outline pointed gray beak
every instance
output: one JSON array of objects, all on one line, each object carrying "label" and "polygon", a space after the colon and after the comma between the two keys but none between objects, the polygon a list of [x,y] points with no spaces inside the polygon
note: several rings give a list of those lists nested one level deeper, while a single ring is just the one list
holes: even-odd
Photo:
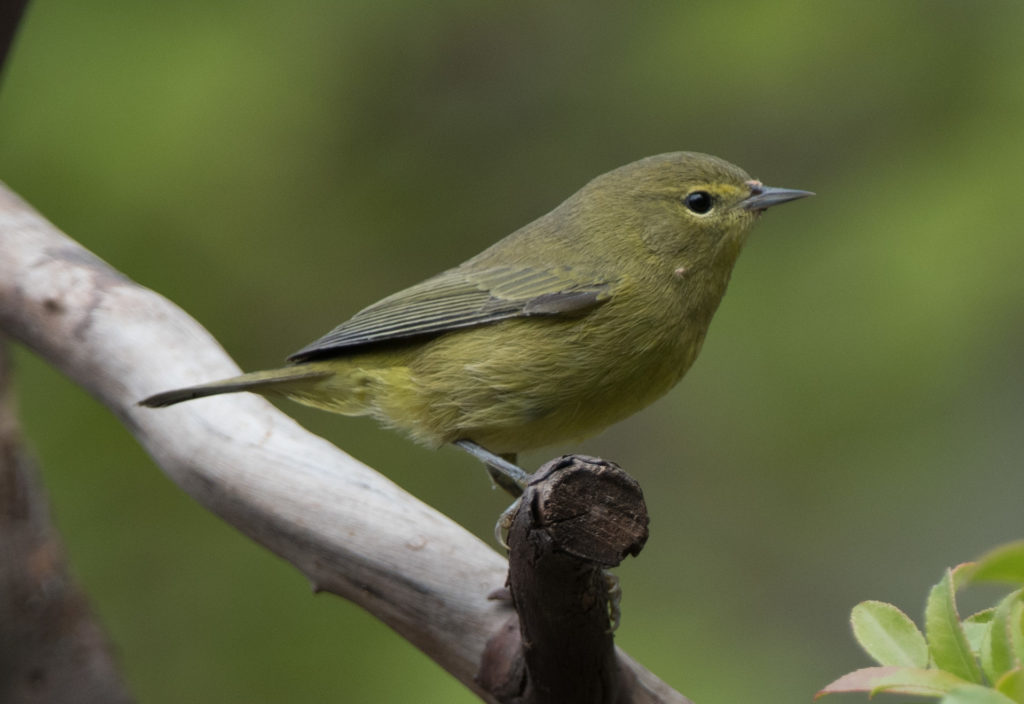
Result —
[{"label": "pointed gray beak", "polygon": [[741,207],[748,210],[762,211],[770,207],[790,201],[816,195],[812,192],[801,190],[770,187],[764,186],[757,182],[751,182],[751,196],[740,202]]}]

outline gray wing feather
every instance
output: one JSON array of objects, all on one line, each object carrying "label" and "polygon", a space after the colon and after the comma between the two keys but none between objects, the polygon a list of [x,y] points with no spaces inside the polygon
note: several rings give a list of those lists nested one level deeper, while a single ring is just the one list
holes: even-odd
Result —
[{"label": "gray wing feather", "polygon": [[483,270],[456,268],[386,298],[362,310],[327,334],[288,357],[289,361],[298,362],[350,352],[359,347],[383,342],[404,340],[493,323],[512,318],[535,316],[567,316],[580,315],[609,299],[612,283],[566,267],[553,267],[549,269],[500,267]]}]

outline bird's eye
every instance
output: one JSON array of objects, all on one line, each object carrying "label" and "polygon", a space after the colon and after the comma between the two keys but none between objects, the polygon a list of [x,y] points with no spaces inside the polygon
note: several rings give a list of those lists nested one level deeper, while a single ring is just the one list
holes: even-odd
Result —
[{"label": "bird's eye", "polygon": [[684,199],[684,203],[688,209],[697,214],[706,214],[712,209],[713,203],[713,198],[707,191],[695,191],[688,194]]}]

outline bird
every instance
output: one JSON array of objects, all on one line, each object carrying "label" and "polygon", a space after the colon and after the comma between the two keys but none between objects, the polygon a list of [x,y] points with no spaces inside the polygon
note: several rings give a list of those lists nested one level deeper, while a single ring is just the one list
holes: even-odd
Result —
[{"label": "bird", "polygon": [[369,416],[427,446],[456,445],[482,459],[498,484],[516,496],[530,477],[515,463],[519,452],[565,441],[580,441],[637,412],[672,389],[695,361],[749,232],[765,209],[814,194],[808,191],[766,186],[726,160],[696,152],[673,152],[643,158],[594,178],[557,207],[454,267],[374,303],[288,357],[286,366],[158,393],[139,402],[146,407],[162,407],[207,396],[242,391],[281,397],[339,414]]}]

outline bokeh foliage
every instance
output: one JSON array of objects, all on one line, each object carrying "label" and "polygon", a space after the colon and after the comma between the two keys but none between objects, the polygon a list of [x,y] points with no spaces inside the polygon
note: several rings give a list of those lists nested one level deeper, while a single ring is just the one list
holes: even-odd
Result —
[{"label": "bokeh foliage", "polygon": [[[576,449],[618,460],[642,482],[653,518],[652,537],[641,558],[620,569],[625,595],[620,644],[696,702],[807,701],[823,683],[866,662],[848,635],[848,609],[868,596],[915,609],[921,592],[943,568],[1024,533],[1024,234],[1019,211],[1024,143],[1024,4],[1015,1],[859,0],[704,3],[269,2],[228,0],[176,2],[33,0],[0,87],[0,176],[59,226],[128,275],[170,297],[208,326],[245,369],[270,366],[367,303],[459,261],[555,205],[590,177],[643,155],[685,148],[729,158],[769,184],[815,190],[819,196],[768,213],[742,258],[700,360],[677,390],[651,409],[577,448],[555,448],[526,458],[533,465],[560,451]],[[75,567],[120,650],[130,685],[142,701],[467,702],[475,699],[421,655],[359,610],[332,597],[311,597],[300,575],[206,514],[170,484],[104,409],[25,351],[18,355],[21,404]],[[364,421],[289,408],[300,420],[484,536],[503,504],[471,460],[452,450],[430,453]]]}]

